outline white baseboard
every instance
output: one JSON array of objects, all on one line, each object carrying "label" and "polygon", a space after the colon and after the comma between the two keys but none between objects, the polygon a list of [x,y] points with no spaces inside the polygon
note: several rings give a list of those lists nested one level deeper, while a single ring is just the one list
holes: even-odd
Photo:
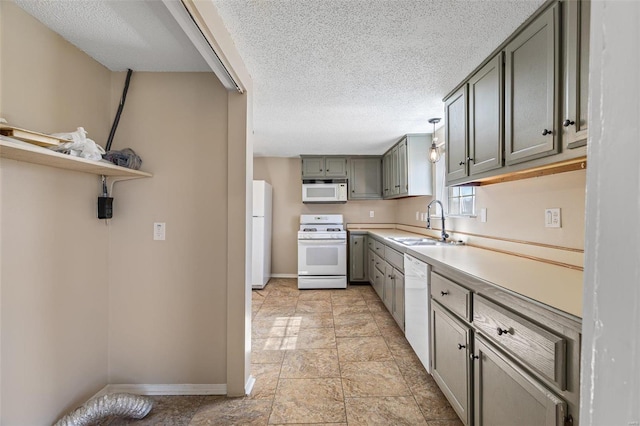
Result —
[{"label": "white baseboard", "polygon": [[141,395],[227,395],[227,388],[226,384],[108,384],[92,397],[99,397],[107,394],[118,393],[129,393]]},{"label": "white baseboard", "polygon": [[250,395],[256,380],[254,376],[250,375],[245,386],[245,393],[246,395]]},{"label": "white baseboard", "polygon": [[296,274],[271,274],[271,277],[274,278],[296,278],[299,276]]}]

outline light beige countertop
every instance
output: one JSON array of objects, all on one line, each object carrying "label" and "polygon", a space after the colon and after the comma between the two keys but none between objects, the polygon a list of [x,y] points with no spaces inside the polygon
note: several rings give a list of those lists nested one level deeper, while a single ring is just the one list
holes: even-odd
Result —
[{"label": "light beige countertop", "polygon": [[379,239],[384,239],[386,244],[432,265],[441,265],[458,270],[463,273],[541,303],[579,318],[582,317],[583,272],[568,268],[534,260],[475,247],[463,246],[422,246],[406,247],[387,238],[419,235],[396,229],[360,228],[349,230],[354,233],[367,233]]}]

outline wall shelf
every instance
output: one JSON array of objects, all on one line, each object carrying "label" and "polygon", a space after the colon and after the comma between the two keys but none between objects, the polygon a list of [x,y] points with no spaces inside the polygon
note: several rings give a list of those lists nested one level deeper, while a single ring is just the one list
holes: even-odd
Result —
[{"label": "wall shelf", "polygon": [[132,179],[136,178],[153,177],[151,173],[126,168],[105,162],[98,162],[55,152],[35,145],[20,142],[16,142],[0,139],[0,157],[20,161],[64,169],[99,175]]}]

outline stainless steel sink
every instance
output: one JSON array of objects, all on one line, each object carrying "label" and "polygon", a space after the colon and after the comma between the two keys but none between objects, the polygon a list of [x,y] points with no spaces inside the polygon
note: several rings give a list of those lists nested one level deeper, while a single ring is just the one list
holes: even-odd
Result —
[{"label": "stainless steel sink", "polygon": [[389,240],[393,241],[408,247],[417,246],[423,246],[446,245],[460,245],[460,242],[444,242],[430,238],[412,237],[390,237]]}]

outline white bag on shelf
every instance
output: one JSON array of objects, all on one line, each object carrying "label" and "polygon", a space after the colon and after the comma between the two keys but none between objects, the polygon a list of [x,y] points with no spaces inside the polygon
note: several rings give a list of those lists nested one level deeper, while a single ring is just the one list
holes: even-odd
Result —
[{"label": "white bag on shelf", "polygon": [[68,152],[70,155],[80,157],[91,160],[98,161],[102,159],[102,155],[105,154],[105,150],[99,145],[92,140],[86,137],[87,133],[83,127],[79,127],[76,132],[64,133],[58,133],[51,135],[62,139],[69,140],[69,142],[63,143],[56,147],[51,148],[52,150],[60,152]]}]

